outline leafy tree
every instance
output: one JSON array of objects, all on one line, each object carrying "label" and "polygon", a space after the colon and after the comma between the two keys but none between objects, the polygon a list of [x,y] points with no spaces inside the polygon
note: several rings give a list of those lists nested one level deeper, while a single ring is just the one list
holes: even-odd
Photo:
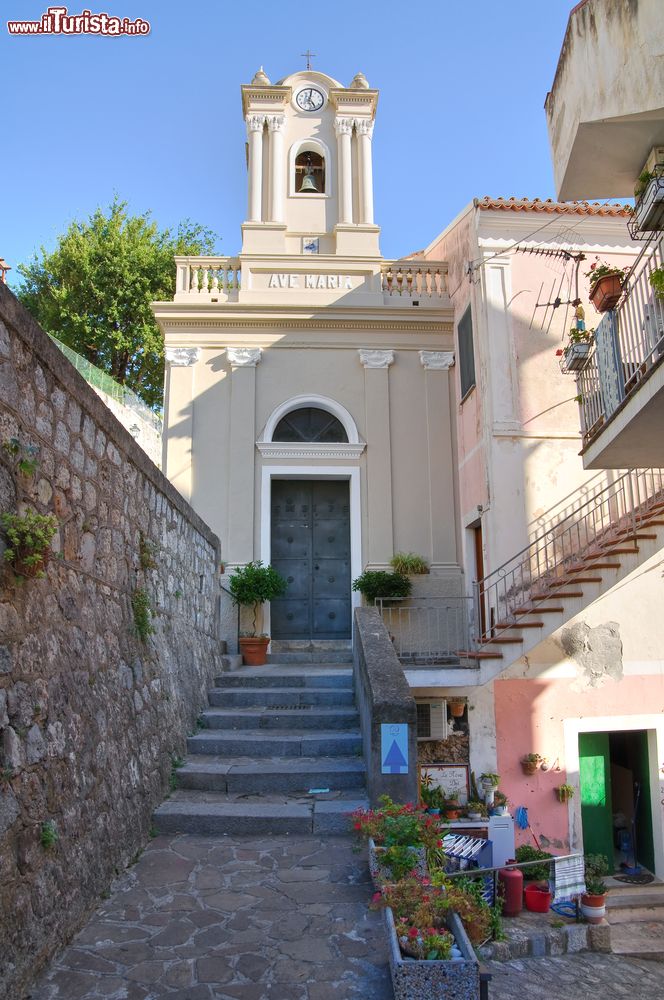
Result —
[{"label": "leafy tree", "polygon": [[148,214],[129,216],[126,203],[116,198],[105,212],[100,208],[85,222],[74,221],[59,239],[55,250],[49,254],[43,246],[28,264],[18,266],[24,282],[18,293],[20,299],[45,329],[120,383],[129,387],[151,407],[158,408],[162,402],[164,358],[162,338],[150,307],[151,300],[171,300],[175,289],[174,254],[211,254],[214,249],[214,235],[210,230],[186,220],[179,224],[177,231],[159,230]]}]

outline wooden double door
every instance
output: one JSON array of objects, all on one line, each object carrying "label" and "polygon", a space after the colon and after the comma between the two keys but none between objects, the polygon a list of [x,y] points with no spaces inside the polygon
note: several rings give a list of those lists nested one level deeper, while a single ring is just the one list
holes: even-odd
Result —
[{"label": "wooden double door", "polygon": [[282,598],[271,602],[271,635],[276,639],[345,639],[351,637],[350,503],[348,481],[314,480],[272,480],[271,501],[271,564],[288,581],[288,590]]}]

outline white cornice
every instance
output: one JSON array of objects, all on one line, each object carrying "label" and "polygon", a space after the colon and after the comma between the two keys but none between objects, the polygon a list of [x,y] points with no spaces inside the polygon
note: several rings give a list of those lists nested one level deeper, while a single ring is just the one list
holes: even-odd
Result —
[{"label": "white cornice", "polygon": [[306,443],[268,442],[258,441],[256,447],[265,459],[350,459],[355,460],[359,458],[367,445],[363,442],[355,444],[347,443],[320,443],[316,442]]}]

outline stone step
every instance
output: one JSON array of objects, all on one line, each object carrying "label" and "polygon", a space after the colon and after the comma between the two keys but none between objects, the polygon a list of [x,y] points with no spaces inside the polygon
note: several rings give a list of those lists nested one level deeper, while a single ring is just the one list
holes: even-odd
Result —
[{"label": "stone step", "polygon": [[309,670],[301,667],[295,670],[286,668],[277,670],[276,666],[268,668],[248,668],[223,674],[215,679],[215,684],[224,688],[258,688],[262,687],[275,688],[279,687],[298,688],[353,688],[353,674],[351,670],[339,668],[323,671],[321,667],[313,667]]},{"label": "stone step", "polygon": [[639,906],[664,906],[664,886],[645,885],[641,887],[634,885],[625,884],[625,888],[618,889],[611,887],[606,900],[607,909],[615,909]]},{"label": "stone step", "polygon": [[235,708],[231,710],[220,708],[209,709],[203,712],[200,718],[203,725],[210,729],[223,730],[238,730],[251,729],[272,730],[291,729],[295,727],[320,730],[357,730],[359,726],[359,717],[355,708],[322,708],[315,706],[304,705],[294,709],[270,709],[257,706],[253,708]]},{"label": "stone step", "polygon": [[235,708],[258,706],[277,708],[294,708],[300,706],[341,707],[354,705],[354,694],[352,689],[278,688],[257,688],[253,689],[219,687],[211,689],[208,693],[209,704],[214,707]]},{"label": "stone step", "polygon": [[261,730],[239,730],[232,733],[209,730],[201,732],[187,740],[187,751],[192,754],[218,754],[231,756],[271,757],[350,756],[362,753],[362,739],[360,733],[327,731],[314,732],[295,729],[283,734]]},{"label": "stone step", "polygon": [[178,786],[185,789],[226,793],[307,793],[312,789],[327,789],[333,793],[343,789],[364,789],[366,770],[363,759],[359,757],[309,758],[303,757],[254,759],[250,757],[224,758],[199,754],[192,756],[177,773]]},{"label": "stone step", "polygon": [[283,651],[267,654],[267,664],[309,664],[313,663],[330,664],[349,664],[353,662],[352,654],[347,651],[321,650],[309,650],[300,652],[292,651],[287,652]]},{"label": "stone step", "polygon": [[348,814],[358,808],[367,808],[367,798],[349,793],[349,797],[338,796],[327,799],[315,796],[299,797],[264,795],[252,800],[244,797],[179,790],[154,812],[153,823],[160,834],[180,833],[210,835],[230,834],[234,835],[305,834],[351,834]]},{"label": "stone step", "polygon": [[655,921],[626,923],[611,926],[610,932],[611,948],[611,953],[625,956],[655,961],[664,962],[664,920],[660,919]]},{"label": "stone step", "polygon": [[647,922],[651,921],[664,920],[664,906],[645,906],[635,906],[615,907],[607,908],[607,920],[612,926],[617,924],[630,923]]}]

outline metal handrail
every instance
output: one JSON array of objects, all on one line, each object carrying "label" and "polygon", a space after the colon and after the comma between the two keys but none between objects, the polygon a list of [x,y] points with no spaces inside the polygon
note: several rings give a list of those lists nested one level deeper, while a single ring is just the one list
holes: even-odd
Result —
[{"label": "metal handrail", "polygon": [[472,642],[473,627],[476,615],[473,597],[461,595],[448,597],[428,598],[409,598],[403,602],[391,602],[378,598],[375,603],[389,632],[399,660],[403,663],[422,664],[458,661],[459,651],[469,649]]},{"label": "metal handrail", "polygon": [[586,555],[602,556],[601,542],[608,542],[625,534],[634,533],[640,522],[646,518],[656,501],[664,498],[664,471],[656,469],[629,470],[533,541],[491,573],[474,584],[476,606],[484,612],[477,619],[485,625],[478,629],[478,643],[482,645],[516,623],[517,613],[526,614],[537,609],[564,584],[570,584],[564,573]]},{"label": "metal handrail", "polygon": [[236,630],[235,643],[237,648],[239,649],[240,619],[241,607],[235,600],[234,596],[231,591],[220,582],[219,583],[220,589],[232,598],[236,608]]}]

